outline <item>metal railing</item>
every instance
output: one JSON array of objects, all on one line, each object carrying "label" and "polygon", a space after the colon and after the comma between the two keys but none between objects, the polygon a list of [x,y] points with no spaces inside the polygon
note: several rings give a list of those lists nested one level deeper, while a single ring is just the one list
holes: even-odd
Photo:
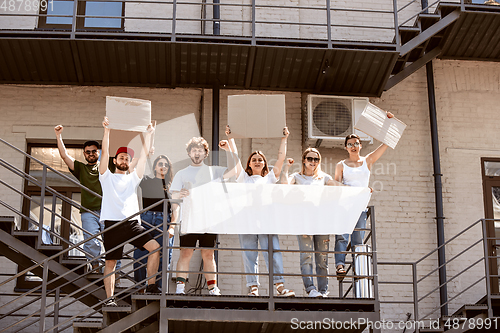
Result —
[{"label": "metal railing", "polygon": [[[496,261],[500,256],[494,256],[490,254],[492,247],[488,242],[497,241],[500,237],[487,237],[487,224],[500,220],[480,219],[470,225],[449,239],[443,244],[428,253],[415,262],[378,262],[378,265],[395,267],[402,266],[411,267],[411,281],[389,281],[379,280],[379,285],[404,285],[411,286],[411,302],[398,299],[390,301],[381,300],[380,304],[409,304],[413,306],[413,320],[417,323],[429,322],[435,315],[438,321],[442,308],[455,302],[455,308],[465,304],[460,298],[475,287],[482,288],[480,282],[484,283],[484,287],[488,309],[488,317],[493,317],[491,300],[498,297],[490,291],[495,285],[498,290],[498,274],[490,274],[490,261]],[[461,260],[468,261],[469,264],[450,277],[441,285],[428,281],[432,278],[436,279],[435,275],[442,266],[436,267],[430,270],[426,269],[424,274],[418,266],[429,260],[433,263],[429,264],[434,266],[435,258],[431,257],[440,249],[458,242],[461,250],[446,261],[443,265],[449,267],[451,263]],[[461,277],[468,280],[473,279],[470,283],[461,286],[460,290],[455,292],[456,288],[447,288],[454,291],[448,294],[448,300],[444,303],[434,307],[423,303],[432,302],[431,298],[436,296],[442,286],[455,283]],[[415,326],[416,333],[423,327]],[[426,284],[436,286],[431,288],[422,285]],[[483,265],[485,274],[477,274],[482,271]],[[481,225],[481,233],[476,229]],[[468,242],[464,245],[464,236]],[[427,311],[421,311],[424,307]]]},{"label": "metal railing", "polygon": [[[162,288],[165,292],[158,297],[162,307],[166,306],[167,300],[176,296],[169,289],[169,278],[174,273],[189,273],[193,274],[214,273],[218,275],[254,275],[267,277],[269,284],[269,293],[264,298],[269,311],[275,311],[276,298],[274,294],[273,270],[270,266],[269,273],[250,273],[232,270],[228,271],[205,272],[201,270],[182,271],[174,269],[163,259],[162,270],[137,282],[130,276],[143,265],[134,265],[151,254],[134,259],[129,256],[136,248],[125,251],[124,256],[130,259],[121,267],[121,271],[116,270],[106,276],[96,275],[84,269],[88,262],[82,261],[64,270],[63,274],[56,274],[55,266],[59,265],[60,259],[67,256],[69,252],[76,249],[88,255],[81,247],[85,242],[102,237],[103,233],[116,228],[118,223],[82,241],[74,244],[56,232],[52,222],[49,228],[42,228],[44,222],[42,216],[46,211],[82,231],[82,228],[57,212],[53,204],[51,208],[44,205],[44,193],[49,193],[76,208],[81,208],[81,205],[59,193],[47,185],[47,171],[51,171],[82,189],[88,189],[0,138],[0,142],[15,151],[27,161],[35,161],[43,166],[42,180],[40,181],[0,157],[0,166],[27,182],[39,187],[42,194],[40,202],[33,199],[15,187],[2,180],[0,182],[14,194],[30,202],[35,201],[40,205],[39,220],[37,221],[1,199],[0,204],[14,215],[27,220],[38,227],[38,239],[42,238],[42,232],[48,232],[51,236],[60,240],[66,247],[23,269],[14,275],[10,275],[0,283],[0,288],[4,288],[10,283],[25,276],[29,272],[33,272],[41,278],[40,284],[24,292],[0,305],[0,333],[12,330],[21,331],[39,324],[39,332],[58,332],[69,328],[75,320],[80,320],[101,318],[101,306],[109,299],[104,292],[103,280],[112,274],[118,273],[129,279],[126,287],[116,290],[114,297],[120,302],[124,302],[134,293],[142,289],[145,282],[152,277],[162,278]],[[375,223],[373,207],[369,207],[368,215],[370,223],[369,228],[361,229],[368,232],[363,243],[371,245],[372,251],[355,253],[359,256],[372,257],[372,274],[356,275],[352,268],[353,262],[345,261],[350,272],[339,284],[339,291],[346,283],[351,285],[345,293],[341,292],[337,300],[341,302],[347,298],[356,299],[355,293],[351,292],[357,280],[370,281],[374,289],[373,297],[361,300],[372,304],[378,310],[377,267],[375,236]],[[271,238],[267,249],[250,249],[219,247],[215,251],[234,251],[238,253],[242,251],[268,252],[271,264],[274,252],[291,253],[299,253],[299,250],[273,249]],[[181,203],[179,200],[165,199],[143,209],[119,223],[138,218],[141,214],[161,205],[166,213],[169,202]],[[63,311],[77,302],[82,302],[88,306],[76,314],[62,315]],[[142,234],[168,228],[167,214],[164,214],[163,225],[152,226]],[[177,250],[181,247],[170,247],[166,236],[161,247],[151,253],[159,251],[167,254],[170,249]],[[123,243],[93,258],[103,260],[107,254],[123,245]],[[283,277],[301,278],[304,274],[284,272]],[[321,251],[327,255],[341,253],[352,254],[348,251]],[[1,241],[15,248],[14,239],[6,238]],[[33,311],[27,313],[28,305],[41,304]],[[317,300],[319,302],[334,302],[334,297]],[[43,251],[44,246],[39,241],[35,246]],[[327,274],[328,278],[338,278],[337,274]],[[51,325],[46,322],[46,318],[54,318]],[[88,297],[92,297],[93,304],[89,304]],[[126,242],[127,243],[143,235],[139,235]],[[160,232],[155,238],[162,237]],[[10,297],[17,294],[9,293]],[[319,251],[307,251],[313,253]]]},{"label": "metal railing", "polygon": [[[62,0],[18,0],[15,6],[0,11],[0,30],[59,34],[68,32],[73,39],[78,34],[83,35],[118,34],[122,35],[169,38],[173,42],[182,37],[192,37],[225,40],[230,39],[234,42],[247,42],[253,45],[260,41],[315,41],[331,48],[333,42],[346,41],[374,42],[392,44],[398,30],[397,17],[397,0],[374,4],[365,1],[351,2],[340,4],[330,0],[308,4],[277,4],[267,1],[253,0],[249,3],[211,2],[204,1],[194,2],[170,0],[147,1],[143,0],[94,0],[84,1]],[[85,10],[100,2],[110,12],[106,13]],[[26,10],[28,3],[37,4],[35,9],[30,5],[30,10]],[[220,27],[220,32],[211,27],[215,25]],[[219,16],[214,9],[219,10]]]}]

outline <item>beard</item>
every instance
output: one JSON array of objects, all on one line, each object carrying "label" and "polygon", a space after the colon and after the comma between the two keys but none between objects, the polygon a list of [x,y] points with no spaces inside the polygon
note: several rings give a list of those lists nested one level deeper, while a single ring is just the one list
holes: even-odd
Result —
[{"label": "beard", "polygon": [[205,156],[197,156],[199,157],[194,156],[196,157],[191,157],[192,162],[195,164],[199,164],[204,160]]},{"label": "beard", "polygon": [[129,169],[129,165],[128,165],[124,163],[120,164],[116,164],[116,168],[121,171],[128,171]]},{"label": "beard", "polygon": [[91,155],[89,156],[84,156],[86,161],[90,164],[95,164],[98,160],[98,155]]}]

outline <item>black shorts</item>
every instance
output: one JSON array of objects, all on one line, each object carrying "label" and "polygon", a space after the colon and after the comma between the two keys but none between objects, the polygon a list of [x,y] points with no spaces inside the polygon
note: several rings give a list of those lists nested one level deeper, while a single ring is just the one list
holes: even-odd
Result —
[{"label": "black shorts", "polygon": [[[121,221],[104,220],[105,227],[105,231],[103,234],[104,248],[107,251],[121,244],[120,247],[106,254],[105,258],[111,260],[118,260],[122,258],[124,245],[132,238],[141,234],[147,230],[139,224],[137,220],[131,220],[124,222],[107,232],[106,231],[108,228]],[[143,246],[149,241],[153,239],[149,232],[129,242],[131,244],[143,250],[144,250]]]},{"label": "black shorts", "polygon": [[197,242],[198,240],[199,242],[199,247],[205,247],[214,248],[216,243],[217,235],[215,234],[187,234],[179,237],[180,241],[180,247],[195,247]]}]

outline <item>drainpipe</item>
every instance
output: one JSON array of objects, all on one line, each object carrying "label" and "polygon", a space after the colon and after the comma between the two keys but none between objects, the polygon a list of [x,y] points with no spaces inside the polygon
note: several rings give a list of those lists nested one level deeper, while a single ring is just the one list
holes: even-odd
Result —
[{"label": "drainpipe", "polygon": [[434,174],[435,195],[436,209],[437,239],[438,247],[440,247],[438,251],[439,277],[440,293],[441,315],[444,316],[448,315],[448,310],[447,297],[446,270],[445,247],[442,245],[445,243],[444,226],[443,200],[442,195],[442,176],[440,164],[439,144],[437,122],[435,98],[435,94],[433,74],[433,67],[432,60],[426,64],[427,84],[430,119],[432,147]]},{"label": "drainpipe", "polygon": [[[447,293],[446,276],[446,270],[445,247],[442,245],[445,243],[444,228],[444,218],[443,207],[442,186],[439,147],[439,143],[437,121],[435,95],[435,90],[433,74],[433,67],[432,60],[426,64],[427,87],[430,119],[434,175],[435,193],[436,213],[437,243],[439,248],[438,253],[439,277],[441,314],[443,316],[448,315]],[[421,0],[422,10],[428,6],[428,0]]]},{"label": "drainpipe", "polygon": [[220,21],[217,20],[220,20],[220,0],[213,0],[213,20],[214,18],[213,25],[213,34],[216,35],[220,35]]}]

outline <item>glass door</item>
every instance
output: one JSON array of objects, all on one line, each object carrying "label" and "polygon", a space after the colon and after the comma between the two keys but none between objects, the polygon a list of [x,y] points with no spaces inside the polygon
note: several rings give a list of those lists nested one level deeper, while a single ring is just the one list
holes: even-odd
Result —
[{"label": "glass door", "polygon": [[482,158],[484,204],[486,223],[487,237],[492,239],[487,240],[488,250],[488,255],[494,258],[489,258],[489,273],[494,276],[491,278],[491,293],[499,293],[500,272],[499,261],[496,257],[498,255],[500,246],[500,158]]}]

